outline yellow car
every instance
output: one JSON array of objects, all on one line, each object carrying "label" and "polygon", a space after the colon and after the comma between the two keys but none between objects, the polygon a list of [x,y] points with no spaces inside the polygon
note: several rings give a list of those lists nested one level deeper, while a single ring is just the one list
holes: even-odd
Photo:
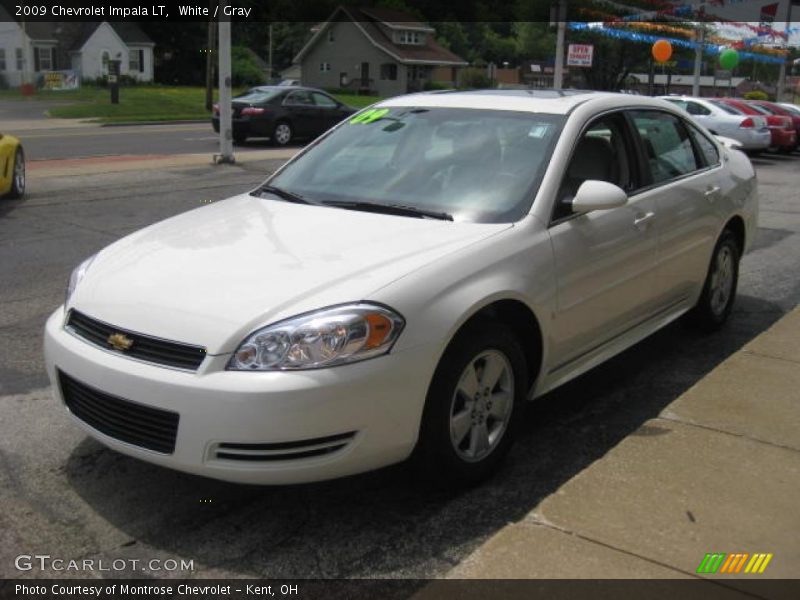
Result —
[{"label": "yellow car", "polygon": [[16,198],[20,198],[24,195],[25,187],[25,158],[23,149],[20,140],[10,135],[4,134],[0,134],[0,197]]}]

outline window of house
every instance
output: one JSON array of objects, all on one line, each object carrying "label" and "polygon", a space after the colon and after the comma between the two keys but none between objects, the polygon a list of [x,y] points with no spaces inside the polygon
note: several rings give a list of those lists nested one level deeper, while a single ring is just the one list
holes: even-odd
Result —
[{"label": "window of house", "polygon": [[54,69],[53,60],[53,55],[54,49],[47,47],[35,47],[35,71],[50,71]]},{"label": "window of house", "polygon": [[386,63],[381,65],[380,70],[380,76],[382,80],[397,80],[397,75],[398,71],[396,63]]},{"label": "window of house", "polygon": [[143,56],[144,52],[140,49],[130,49],[129,52],[129,71],[134,72],[143,72],[144,68],[143,62]]},{"label": "window of house", "polygon": [[0,48],[0,71],[4,71],[7,69],[6,62],[6,57],[5,50],[4,48]]},{"label": "window of house", "polygon": [[101,65],[102,73],[108,74],[109,70],[110,53],[105,50],[101,52]]},{"label": "window of house", "polygon": [[327,62],[323,62],[321,63],[320,64],[320,72],[327,72],[331,70],[331,64]]},{"label": "window of house", "polygon": [[398,33],[397,39],[398,43],[402,44],[406,44],[421,45],[424,39],[422,32],[404,30]]},{"label": "window of house", "polygon": [[24,61],[22,48],[16,48],[15,50],[16,66],[16,70],[20,71],[24,71]]},{"label": "window of house", "polygon": [[328,42],[334,42],[335,38],[334,32],[332,27],[328,29],[328,34],[327,36]]}]

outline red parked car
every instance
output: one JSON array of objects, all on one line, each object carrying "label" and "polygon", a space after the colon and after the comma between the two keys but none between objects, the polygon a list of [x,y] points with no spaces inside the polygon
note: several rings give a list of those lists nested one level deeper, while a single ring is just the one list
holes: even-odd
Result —
[{"label": "red parked car", "polygon": [[760,107],[771,114],[776,115],[787,116],[791,118],[796,132],[797,138],[795,149],[800,145],[800,113],[795,113],[788,109],[774,102],[757,100],[749,100],[748,103],[756,107]]},{"label": "red parked car", "polygon": [[797,146],[798,138],[798,134],[791,118],[783,115],[770,114],[766,109],[751,104],[747,101],[742,99],[728,98],[718,98],[717,100],[735,108],[745,114],[756,116],[766,116],[767,120],[767,125],[771,133],[772,138],[772,143],[771,147],[776,149],[781,152],[786,153],[792,152]]}]

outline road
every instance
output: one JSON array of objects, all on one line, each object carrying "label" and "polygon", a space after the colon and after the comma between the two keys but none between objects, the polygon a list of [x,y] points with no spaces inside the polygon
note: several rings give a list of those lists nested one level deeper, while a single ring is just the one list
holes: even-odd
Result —
[{"label": "road", "polygon": [[[29,160],[73,158],[114,155],[159,155],[193,153],[219,153],[219,137],[207,123],[195,123],[179,124],[172,124],[67,128],[18,130],[8,131],[22,140]],[[235,145],[235,152],[247,152],[271,147],[268,139],[258,139]]]},{"label": "road", "polygon": [[[699,335],[676,323],[526,409],[520,439],[502,473],[483,486],[456,494],[413,488],[402,465],[342,481],[281,488],[264,488],[227,484],[176,473],[114,453],[83,435],[50,398],[41,358],[41,333],[46,316],[62,301],[65,282],[73,266],[109,242],[154,221],[247,189],[279,165],[276,161],[246,165],[156,170],[143,179],[135,172],[32,181],[29,200],[0,203],[0,412],[0,532],[0,577],[19,576],[12,563],[17,554],[45,553],[70,559],[179,558],[194,560],[194,572],[156,573],[160,576],[349,577],[440,577],[507,523],[517,520],[661,410],[737,349],[800,302],[800,206],[796,195],[798,157],[773,157],[756,160],[762,194],[761,227],[755,249],[743,259],[738,302],[729,327],[714,335]],[[642,531],[642,536],[658,537],[657,531]]]}]

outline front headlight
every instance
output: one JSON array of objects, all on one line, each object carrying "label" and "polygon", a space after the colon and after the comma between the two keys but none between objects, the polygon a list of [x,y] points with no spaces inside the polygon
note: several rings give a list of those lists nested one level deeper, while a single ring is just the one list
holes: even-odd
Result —
[{"label": "front headlight", "polygon": [[74,269],[71,274],[68,283],[65,295],[65,300],[64,304],[67,305],[71,297],[78,285],[85,275],[89,267],[96,256],[96,254],[87,258]]},{"label": "front headlight", "polygon": [[401,332],[405,322],[400,315],[385,307],[366,303],[340,306],[324,309],[289,319],[258,330],[245,339],[233,355],[228,366],[229,370],[263,371],[270,370],[297,370],[327,367],[360,361],[387,353]]}]

